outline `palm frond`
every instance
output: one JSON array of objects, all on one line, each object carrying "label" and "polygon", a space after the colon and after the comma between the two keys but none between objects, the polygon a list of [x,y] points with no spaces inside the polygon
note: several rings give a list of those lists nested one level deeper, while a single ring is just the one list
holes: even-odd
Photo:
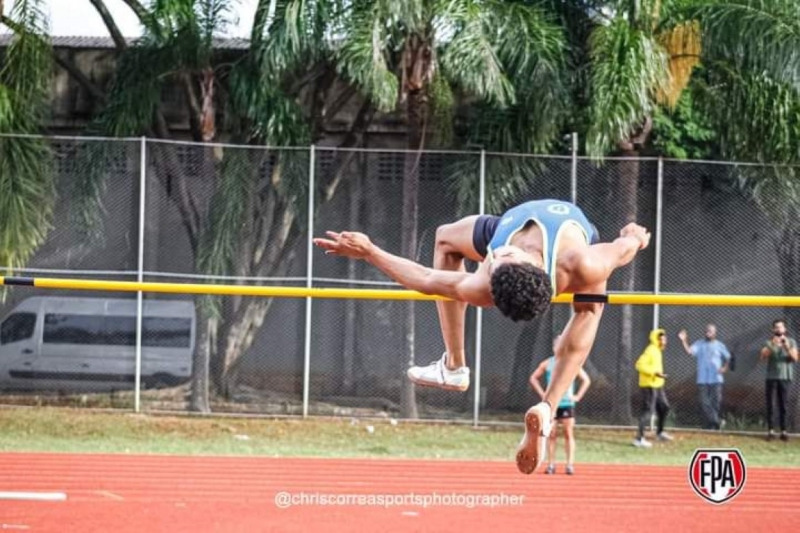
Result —
[{"label": "palm frond", "polygon": [[545,11],[532,6],[510,2],[488,1],[485,7],[490,26],[493,28],[491,35],[499,58],[518,90],[542,83],[557,83],[562,86],[566,67],[567,45],[565,32],[553,17]]},{"label": "palm frond", "polygon": [[140,135],[146,133],[152,123],[153,114],[160,101],[161,89],[168,76],[179,66],[178,53],[174,48],[157,46],[149,43],[142,43],[129,49],[119,58],[119,63],[110,87],[107,104],[92,127],[114,136],[123,136]]},{"label": "palm frond", "polygon": [[265,13],[262,5],[254,30],[253,52],[256,56],[266,82],[274,83],[286,75],[314,63],[329,52],[328,40],[325,33],[328,23],[334,24],[339,9],[337,2],[298,0],[276,0],[274,14],[270,17]]},{"label": "palm frond", "polygon": [[232,272],[232,262],[239,240],[238,234],[244,229],[245,222],[244,218],[249,197],[256,194],[256,173],[253,168],[253,164],[257,164],[260,158],[251,156],[250,151],[241,149],[228,149],[221,164],[219,184],[211,203],[208,225],[209,231],[204,233],[205,244],[200,247],[198,263],[201,272],[214,275],[228,274]]},{"label": "palm frond", "polygon": [[516,102],[507,108],[499,111],[488,106],[478,106],[475,116],[475,128],[470,129],[469,143],[483,146],[489,150],[532,153],[540,153],[549,150],[561,131],[570,103],[566,38],[562,29],[543,11],[527,5],[505,2],[491,2],[487,7],[492,24],[497,30],[494,37],[500,58],[515,88]]},{"label": "palm frond", "polygon": [[301,107],[295,100],[288,97],[277,84],[264,83],[262,75],[257,65],[247,59],[234,65],[229,78],[230,104],[234,115],[247,123],[238,128],[248,141],[254,141],[279,146],[296,146],[310,143],[310,132]]},{"label": "palm frond", "polygon": [[[90,131],[118,137],[145,135],[151,131],[154,115],[160,103],[163,84],[181,63],[182,52],[167,44],[159,43],[159,39],[149,33],[135,45],[125,50],[120,57],[109,90],[106,105],[89,126]],[[113,155],[114,148],[106,143],[87,143],[77,153],[79,163],[86,171],[77,174],[72,183],[72,192],[76,200],[76,209],[72,211],[78,225],[82,229],[84,238],[97,240],[102,234],[102,207],[101,200],[106,184],[108,162]]]},{"label": "palm frond", "polygon": [[14,109],[13,104],[13,97],[8,88],[3,85],[0,85],[0,131],[7,131],[13,119],[13,113]]},{"label": "palm frond", "polygon": [[767,165],[763,166],[742,166],[737,168],[736,177],[741,188],[761,209],[772,222],[780,229],[790,224],[796,225],[800,212],[800,171],[800,167],[784,165]]},{"label": "palm frond", "polygon": [[343,38],[335,53],[337,69],[342,76],[360,88],[375,104],[378,109],[385,112],[394,108],[398,97],[399,82],[396,75],[389,69],[388,58],[390,50],[390,37],[387,25],[386,13],[381,9],[383,2],[372,3],[354,3],[347,16],[349,31]]},{"label": "palm frond", "polygon": [[[52,154],[43,140],[36,138],[5,136],[0,138],[0,264],[14,269],[24,266],[35,251],[44,241],[49,229],[55,193],[52,169]],[[38,133],[47,108],[51,73],[51,51],[47,34],[47,21],[41,0],[22,0],[15,2],[10,14],[18,29],[5,53],[4,62],[0,70],[0,133],[9,135]]]},{"label": "palm frond", "polygon": [[515,99],[513,87],[497,54],[496,39],[500,34],[499,28],[493,27],[494,21],[483,3],[469,0],[461,2],[442,2],[443,12],[438,24],[437,33],[441,33],[447,30],[452,31],[452,37],[440,47],[439,60],[443,72],[448,79],[468,93],[478,96],[498,106],[504,106],[514,103]]},{"label": "palm frond", "polygon": [[200,0],[195,7],[197,21],[197,25],[205,43],[211,48],[213,37],[225,35],[228,30],[236,21],[234,15],[239,4],[239,0]]},{"label": "palm frond", "polygon": [[655,94],[664,90],[669,79],[668,60],[666,53],[649,32],[631,27],[624,18],[617,17],[610,24],[596,28],[590,37],[590,51],[592,62],[591,85],[592,103],[590,111],[590,126],[587,135],[587,149],[591,155],[599,157],[611,150],[619,143],[628,139],[634,130],[651,114],[655,104]]},{"label": "palm frond", "polygon": [[448,82],[440,73],[436,73],[432,81],[427,89],[428,93],[430,125],[431,133],[429,144],[430,146],[448,147],[452,145],[455,108],[455,96]]},{"label": "palm frond", "polygon": [[[181,28],[191,25],[187,22],[195,18],[195,0],[154,0],[150,6],[151,21],[154,23],[146,27],[152,37],[157,40],[162,41],[179,32]],[[153,29],[158,30],[153,33]]]},{"label": "palm frond", "polygon": [[719,134],[723,155],[741,160],[771,163],[800,163],[800,90],[795,86],[784,81],[774,79],[764,72],[751,72],[739,70],[724,62],[714,62],[707,65],[705,74],[698,83],[698,104],[710,118]]},{"label": "palm frond", "polygon": [[713,60],[726,60],[741,68],[766,71],[774,78],[795,83],[800,79],[800,3],[795,0],[702,0],[687,11],[688,15],[700,21],[702,26],[703,56]]}]

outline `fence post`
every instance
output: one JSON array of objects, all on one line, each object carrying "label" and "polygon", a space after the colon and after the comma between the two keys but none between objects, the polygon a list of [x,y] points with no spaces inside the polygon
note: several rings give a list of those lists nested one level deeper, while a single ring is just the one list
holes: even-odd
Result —
[{"label": "fence post", "polygon": [[[146,176],[147,161],[146,156],[146,137],[142,136],[140,140],[140,161],[139,222],[137,281],[143,283],[144,259],[144,240],[145,226]],[[141,383],[142,349],[143,295],[142,291],[137,291],[136,331],[135,352],[135,384],[134,409],[136,413],[140,412],[141,402]]]},{"label": "fence post", "polygon": [[[474,427],[478,427],[479,419],[481,392],[481,371],[482,349],[482,308],[477,306],[476,311],[475,355],[475,373],[474,396],[473,423]],[[485,175],[486,153],[482,148],[480,155],[479,188],[479,215],[485,214]]]},{"label": "fence post", "polygon": [[571,201],[573,204],[577,204],[577,188],[578,184],[577,175],[578,170],[577,165],[578,161],[577,157],[578,151],[578,134],[574,132],[571,135]]},{"label": "fence post", "polygon": [[[306,284],[307,288],[311,288],[313,284],[313,242],[314,220],[315,174],[315,145],[311,144],[310,148],[308,196],[307,251],[307,275]],[[303,391],[303,418],[307,418],[309,406],[310,366],[311,340],[312,298],[306,297],[304,346]]]},{"label": "fence post", "polygon": [[[663,198],[663,158],[659,155],[657,167],[657,191],[655,241],[654,285],[654,294],[660,294],[661,266],[662,238]],[[655,304],[653,310],[653,329],[658,329],[660,320],[660,306]]]},{"label": "fence post", "polygon": [[[577,132],[572,132],[571,137],[571,183],[570,187],[571,199],[572,204],[577,205],[578,189],[578,136]],[[570,304],[569,309],[570,320],[574,315],[574,308]],[[557,335],[554,331],[552,335]]]}]

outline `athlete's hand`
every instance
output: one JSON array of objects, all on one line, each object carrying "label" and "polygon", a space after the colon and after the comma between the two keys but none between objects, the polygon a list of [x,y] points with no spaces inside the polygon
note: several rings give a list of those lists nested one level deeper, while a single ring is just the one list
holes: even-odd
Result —
[{"label": "athlete's hand", "polygon": [[638,240],[640,243],[639,249],[641,250],[645,248],[649,245],[651,234],[646,228],[635,223],[630,223],[620,230],[620,237],[632,237]]},{"label": "athlete's hand", "polygon": [[681,341],[686,342],[688,339],[688,335],[686,330],[682,330],[678,332],[678,337]]},{"label": "athlete's hand", "polygon": [[367,235],[357,232],[338,232],[326,231],[327,238],[316,238],[312,240],[314,244],[324,249],[326,254],[332,254],[357,259],[362,259],[368,257],[372,252],[374,246]]}]

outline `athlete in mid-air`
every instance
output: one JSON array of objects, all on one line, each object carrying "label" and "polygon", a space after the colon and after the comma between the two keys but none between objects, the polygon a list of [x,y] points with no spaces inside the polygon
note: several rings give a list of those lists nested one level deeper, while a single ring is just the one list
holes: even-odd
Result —
[{"label": "athlete in mid-air", "polygon": [[[614,270],[631,262],[638,251],[649,246],[650,234],[645,228],[634,223],[627,224],[613,242],[601,243],[596,229],[577,206],[571,203],[550,199],[531,201],[513,207],[501,216],[473,215],[437,228],[433,269],[389,253],[375,245],[364,233],[327,231],[327,238],[317,238],[313,241],[328,253],[365,260],[408,289],[447,297],[449,301],[436,301],[446,351],[440,359],[427,366],[409,368],[408,376],[416,384],[463,391],[469,387],[469,370],[465,364],[464,331],[466,306],[495,307],[514,321],[534,319],[547,309],[555,293],[605,294],[607,281]],[[573,302],[574,311],[556,347],[556,361],[543,401],[529,409],[525,416],[525,433],[517,449],[516,461],[520,472],[533,473],[542,459],[556,406],[578,374],[594,343],[603,307],[602,303]],[[467,272],[464,263],[465,258],[481,263],[475,272]]]}]

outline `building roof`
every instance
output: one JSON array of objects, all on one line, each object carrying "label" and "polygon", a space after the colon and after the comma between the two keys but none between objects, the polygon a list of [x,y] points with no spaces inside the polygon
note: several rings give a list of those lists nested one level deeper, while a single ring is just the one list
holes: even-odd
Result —
[{"label": "building roof", "polygon": [[[112,37],[92,36],[52,36],[52,47],[57,48],[88,49],[112,49],[116,48]],[[249,44],[249,39],[237,38],[217,38],[214,43],[214,48],[219,49],[242,50],[248,48]],[[13,37],[13,33],[0,33],[0,47],[7,46]],[[129,44],[134,44],[137,38],[133,37],[127,37],[126,39]]]}]

